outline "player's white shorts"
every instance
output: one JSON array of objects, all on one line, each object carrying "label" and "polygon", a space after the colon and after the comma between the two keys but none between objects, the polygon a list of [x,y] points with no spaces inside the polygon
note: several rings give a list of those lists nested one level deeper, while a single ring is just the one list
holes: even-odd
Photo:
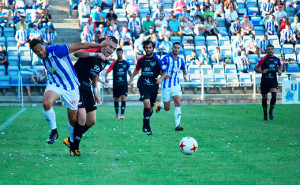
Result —
[{"label": "player's white shorts", "polygon": [[161,98],[163,102],[167,102],[171,101],[173,96],[182,96],[181,86],[179,85],[180,86],[176,86],[171,88],[167,88],[161,89]]},{"label": "player's white shorts", "polygon": [[62,88],[56,87],[56,85],[54,84],[48,84],[45,90],[45,93],[50,90],[55,92],[60,95],[60,99],[63,99],[64,103],[66,107],[72,110],[76,110],[78,109],[79,95],[79,90],[78,88],[73,90],[66,90]]}]

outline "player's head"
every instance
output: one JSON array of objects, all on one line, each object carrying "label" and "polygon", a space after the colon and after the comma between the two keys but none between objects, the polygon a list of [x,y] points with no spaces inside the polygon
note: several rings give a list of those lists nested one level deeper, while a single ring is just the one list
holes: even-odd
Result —
[{"label": "player's head", "polygon": [[173,44],[173,48],[172,49],[173,55],[178,55],[180,51],[181,47],[181,44],[178,42],[174,42]]},{"label": "player's head", "polygon": [[123,57],[123,49],[121,48],[117,48],[116,51],[118,60],[121,60]]},{"label": "player's head", "polygon": [[32,39],[30,43],[30,47],[32,50],[39,58],[44,59],[47,57],[47,50],[45,44],[39,39]]},{"label": "player's head", "polygon": [[153,54],[154,49],[155,47],[155,43],[153,42],[149,39],[148,39],[144,41],[143,42],[143,48],[145,52],[147,57],[151,57]]},{"label": "player's head", "polygon": [[109,37],[112,41],[112,44],[105,47],[101,48],[101,53],[105,55],[107,57],[111,55],[116,49],[118,45],[118,40],[113,36],[109,36],[108,39]]},{"label": "player's head", "polygon": [[274,53],[274,46],[270,44],[270,45],[267,46],[267,51],[266,51],[268,56],[272,57]]}]

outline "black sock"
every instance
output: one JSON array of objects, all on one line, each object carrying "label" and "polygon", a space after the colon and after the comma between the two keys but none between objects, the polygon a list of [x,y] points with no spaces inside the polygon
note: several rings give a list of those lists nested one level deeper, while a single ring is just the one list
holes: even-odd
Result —
[{"label": "black sock", "polygon": [[74,147],[75,151],[77,149],[79,149],[79,145],[83,134],[84,128],[84,126],[82,126],[77,123],[76,123],[74,127]]},{"label": "black sock", "polygon": [[115,113],[118,114],[119,110],[119,102],[114,102]]},{"label": "black sock", "polygon": [[126,101],[122,101],[121,104],[121,115],[123,115],[125,111],[126,105]]},{"label": "black sock", "polygon": [[273,92],[271,92],[272,97],[270,103],[270,113],[272,113],[276,103],[276,97],[277,93]]},{"label": "black sock", "polygon": [[264,116],[267,116],[267,99],[262,99],[262,105],[264,113]]},{"label": "black sock", "polygon": [[83,134],[87,131],[88,131],[90,127],[89,127],[85,124],[83,128],[83,133],[81,134]]},{"label": "black sock", "polygon": [[150,109],[144,108],[144,112],[143,113],[144,117],[143,122],[145,128],[150,129]]}]

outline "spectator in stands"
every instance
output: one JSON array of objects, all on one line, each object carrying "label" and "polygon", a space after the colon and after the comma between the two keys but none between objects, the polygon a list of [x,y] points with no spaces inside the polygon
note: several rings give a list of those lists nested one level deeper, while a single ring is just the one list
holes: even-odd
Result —
[{"label": "spectator in stands", "polygon": [[130,17],[134,14],[137,14],[135,15],[139,14],[140,10],[140,9],[139,5],[135,3],[135,0],[130,0],[130,2],[131,3],[127,4],[126,8],[127,16]]},{"label": "spectator in stands", "polygon": [[279,33],[284,29],[285,29],[287,23],[291,24],[290,23],[290,21],[293,19],[286,17],[288,16],[284,16],[283,15],[282,20],[279,21],[279,27],[280,25],[279,32]]},{"label": "spectator in stands", "polygon": [[79,5],[80,0],[69,0],[70,4],[69,11],[69,19],[73,18],[72,17],[72,13],[73,9]]},{"label": "spectator in stands", "polygon": [[101,12],[101,6],[97,6],[96,10],[93,14],[92,16],[93,22],[97,25],[95,26],[99,26],[100,24],[104,24],[102,25],[106,26],[105,18],[105,14],[102,10]]},{"label": "spectator in stands", "polygon": [[123,28],[123,27],[127,27],[128,29],[128,25],[127,21],[123,21],[122,24],[121,28],[120,26],[119,28],[119,32],[121,32]]},{"label": "spectator in stands", "polygon": [[288,63],[287,61],[286,63],[282,53],[280,53],[279,52],[278,57],[280,60],[282,67],[283,65],[283,70],[281,71],[284,71],[284,69],[287,69]]},{"label": "spectator in stands", "polygon": [[42,70],[43,71],[39,71],[39,72],[35,78],[35,80],[37,83],[38,84],[45,84],[47,79],[47,76],[46,76],[44,71]]},{"label": "spectator in stands", "polygon": [[106,16],[106,21],[110,24],[111,21],[114,20],[114,22],[118,23],[118,18],[116,14],[115,13],[113,8],[109,8],[109,12]]},{"label": "spectator in stands", "polygon": [[160,43],[156,34],[152,34],[151,36],[152,42],[156,43],[155,44],[155,46],[154,53],[157,55],[161,54],[160,53]]},{"label": "spectator in stands", "polygon": [[238,17],[231,25],[230,31],[231,35],[238,35],[236,34],[241,33],[241,29],[240,20]]},{"label": "spectator in stands", "polygon": [[23,25],[21,25],[20,28],[21,29],[17,31],[15,36],[16,42],[17,40],[17,45],[16,45],[18,48],[24,45],[28,47],[29,47],[29,34],[27,30],[25,30],[25,26]]},{"label": "spectator in stands", "polygon": [[95,33],[96,33],[96,29],[97,27],[95,23],[93,21],[92,23],[92,18],[88,18],[88,22],[86,22],[85,21],[84,26],[87,26],[89,30]]},{"label": "spectator in stands", "polygon": [[[114,29],[116,28],[112,25],[109,25],[108,29],[105,35],[105,39],[106,38],[110,36],[116,36],[114,37],[118,38],[119,41],[119,33],[117,29]],[[125,28],[127,27],[122,27]]]},{"label": "spectator in stands", "polygon": [[127,4],[127,0],[114,0],[113,7],[114,12],[116,9],[124,9],[125,10]]},{"label": "spectator in stands", "polygon": [[300,1],[298,0],[291,0],[293,1],[288,1],[286,2],[288,6],[293,6],[296,10],[296,12],[300,12]]},{"label": "spectator in stands", "polygon": [[191,0],[187,5],[187,10],[189,11],[196,10],[196,5],[198,5],[200,10],[200,3],[199,2],[195,0]]},{"label": "spectator in stands", "polygon": [[17,11],[15,16],[13,18],[15,24],[16,24],[21,21],[21,12],[19,11]]},{"label": "spectator in stands", "polygon": [[258,45],[259,52],[262,54],[266,54],[267,48],[267,46],[271,44],[271,43],[266,34],[263,34],[263,38],[259,40]]},{"label": "spectator in stands", "polygon": [[275,20],[275,16],[273,15],[268,16],[271,18],[267,21],[266,20],[265,26],[266,32],[267,30],[266,34],[269,35],[273,35],[277,34],[276,32],[276,28],[277,22]]},{"label": "spectator in stands", "polygon": [[210,16],[214,19],[214,13],[215,12],[211,11],[210,7],[207,6],[205,9],[205,11],[203,13],[204,20],[207,20],[207,17]]},{"label": "spectator in stands", "polygon": [[186,65],[188,67],[191,65],[199,65],[199,59],[196,54],[196,50],[192,50],[191,55],[187,56],[187,60]]},{"label": "spectator in stands", "polygon": [[230,11],[230,6],[232,6],[234,11],[237,11],[237,7],[235,3],[236,2],[234,2],[231,0],[225,0],[224,3],[224,10],[225,12]]},{"label": "spectator in stands", "polygon": [[9,64],[7,60],[7,52],[3,49],[3,45],[0,45],[0,65],[4,65],[5,67],[5,71],[6,71],[5,73],[7,76],[8,72],[7,74],[7,69]]},{"label": "spectator in stands", "polygon": [[225,66],[224,58],[222,54],[220,53],[220,49],[221,48],[217,47],[214,49],[214,53],[211,60],[212,60],[212,64],[215,65],[223,65]]},{"label": "spectator in stands", "polygon": [[26,31],[27,29],[28,31],[28,23],[25,22],[26,17],[23,15],[21,15],[21,20],[17,23],[15,27],[16,27],[16,30],[19,30],[21,25],[24,25]]},{"label": "spectator in stands", "polygon": [[6,9],[12,9],[14,11],[16,7],[16,0],[4,0],[2,1],[3,4],[3,1],[4,1],[4,7]]},{"label": "spectator in stands", "polygon": [[108,7],[110,7],[108,8],[113,7],[114,1],[115,0],[102,0],[102,4],[101,7],[103,8]]},{"label": "spectator in stands", "polygon": [[170,14],[167,19],[168,22],[174,18],[174,16],[176,16],[178,15],[175,15],[174,10],[171,10]]},{"label": "spectator in stands", "polygon": [[49,7],[49,0],[36,0],[36,4],[35,8],[37,8],[48,9]]},{"label": "spectator in stands", "polygon": [[35,9],[35,6],[36,0],[24,0],[25,8],[24,6],[25,13],[27,9]]},{"label": "spectator in stands", "polygon": [[291,28],[294,32],[297,28],[298,20],[298,17],[294,17],[294,20],[292,24],[291,23]]},{"label": "spectator in stands", "polygon": [[164,19],[164,15],[162,14],[160,14],[159,19],[155,20],[155,30],[157,33],[161,30],[161,26],[165,24],[167,25],[167,23],[168,25],[167,20]]},{"label": "spectator in stands", "polygon": [[201,50],[201,54],[199,56],[199,63],[198,64],[200,69],[201,65],[208,65],[209,64],[209,60],[208,56],[206,52],[206,48],[204,46]]},{"label": "spectator in stands", "polygon": [[146,21],[143,22],[143,32],[147,33],[146,34],[146,36],[149,32],[150,25],[152,27],[156,26],[155,25],[154,21],[150,20],[151,16],[150,18],[150,14],[147,14],[146,17]]},{"label": "spectator in stands", "polygon": [[84,43],[91,43],[95,41],[95,35],[92,31],[88,30],[90,29],[86,26],[85,25],[81,34],[81,42]]},{"label": "spectator in stands", "polygon": [[168,28],[167,24],[165,24],[160,27],[162,27],[159,33],[158,32],[159,40],[160,41],[164,40],[165,35],[166,36],[170,38],[171,36],[171,34],[169,30],[168,29]]},{"label": "spectator in stands", "polygon": [[286,28],[282,30],[280,34],[281,36],[280,38],[281,44],[291,44],[295,45],[296,43],[296,41],[293,35],[294,35],[292,28],[291,30],[291,26],[288,22],[286,25]]},{"label": "spectator in stands", "polygon": [[154,12],[153,16],[152,17],[153,21],[158,20],[156,19],[160,19],[159,18],[162,13],[165,19],[167,17],[165,11],[164,12],[162,4],[159,4],[158,6],[158,10]]},{"label": "spectator in stands", "polygon": [[179,31],[180,31],[179,27],[180,23],[178,19],[177,20],[177,15],[174,15],[172,20],[170,20],[168,25],[171,33],[171,36],[179,36]]},{"label": "spectator in stands", "polygon": [[209,1],[211,0],[204,0],[202,5],[201,6],[201,11],[204,12],[208,6],[209,7],[211,11],[212,10],[214,9],[213,4]]},{"label": "spectator in stands", "polygon": [[[214,35],[218,36],[219,32],[216,27],[216,24],[212,17],[210,15],[206,18],[208,19],[204,22],[204,26],[205,26],[207,30],[206,34],[207,32],[209,35]],[[206,36],[208,35],[204,35]]]},{"label": "spectator in stands", "polygon": [[185,2],[182,0],[178,0],[176,1],[175,1],[173,5],[173,9],[175,12],[175,14],[178,14],[182,12],[183,10],[184,5],[186,7],[187,6]]},{"label": "spectator in stands", "polygon": [[241,23],[241,34],[242,36],[246,35],[253,34],[255,38],[256,33],[253,29],[253,25],[251,21],[250,22],[247,15],[244,15],[243,17],[243,21]]},{"label": "spectator in stands", "polygon": [[273,2],[272,4],[270,1],[271,0],[266,0],[266,1],[262,3],[261,10],[262,14],[261,12],[262,17],[265,17],[271,15],[271,14],[274,10]]},{"label": "spectator in stands", "polygon": [[224,18],[224,9],[223,4],[219,1],[221,0],[214,0],[213,7],[214,5],[214,17],[217,18],[215,17],[220,17]]},{"label": "spectator in stands", "polygon": [[38,24],[36,23],[34,23],[33,26],[34,29],[30,32],[29,40],[30,38],[30,40],[35,39],[42,39],[42,34],[41,30],[38,29]]},{"label": "spectator in stands", "polygon": [[190,15],[194,22],[196,21],[197,16],[199,16],[201,20],[201,22],[204,22],[204,18],[202,13],[200,9],[200,7],[201,6],[197,5],[195,6],[195,10],[192,10],[190,13]]},{"label": "spectator in stands", "polygon": [[225,13],[225,25],[227,29],[228,31],[230,27],[233,22],[238,18],[238,14],[237,13],[234,9],[232,5],[229,5],[229,11],[228,9]]},{"label": "spectator in stands", "polygon": [[137,20],[136,19],[137,15],[135,14],[132,15],[132,20],[129,22],[128,27],[128,31],[132,32],[136,32],[136,27],[139,26],[140,26],[140,22]]},{"label": "spectator in stands", "polygon": [[47,9],[44,9],[44,10],[41,15],[40,20],[41,18],[41,26],[38,27],[40,28],[44,27],[43,28],[49,27],[54,33],[56,36],[56,32],[53,24],[52,21],[51,23],[52,17],[50,13]]},{"label": "spectator in stands", "polygon": [[232,49],[234,53],[238,53],[239,56],[241,54],[239,53],[243,50],[245,50],[245,46],[244,41],[241,35],[241,33],[237,33],[237,38],[232,41]]},{"label": "spectator in stands", "polygon": [[150,0],[150,4],[151,10],[152,10],[156,11],[159,7],[159,5],[163,5],[162,6],[164,5],[164,0]]},{"label": "spectator in stands", "polygon": [[283,10],[283,6],[281,5],[278,6],[278,11],[275,11],[273,15],[275,16],[275,20],[277,20],[279,22],[282,18],[283,16],[287,16],[287,13]]},{"label": "spectator in stands", "polygon": [[192,30],[194,27],[193,23],[190,22],[187,17],[183,17],[182,20],[184,21],[180,22],[179,28],[180,26],[180,31],[179,33],[182,39],[183,36],[192,36],[193,34],[193,30]]},{"label": "spectator in stands", "polygon": [[250,61],[249,61],[245,51],[244,50],[241,52],[240,61],[240,66],[239,64],[241,72],[246,73],[248,73],[250,68],[250,63],[251,65]]},{"label": "spectator in stands", "polygon": [[99,27],[99,29],[96,33],[96,39],[97,43],[101,43],[99,42],[106,37],[105,36],[106,33],[104,29],[104,25],[102,24],[100,24]]},{"label": "spectator in stands", "polygon": [[283,0],[272,0],[273,8],[274,6],[274,11],[276,11],[280,5],[281,6],[282,6],[283,9],[285,9],[285,2],[287,1]]},{"label": "spectator in stands", "polygon": [[42,37],[42,39],[46,46],[52,46],[54,45],[54,41],[55,37],[53,33],[51,31],[49,27],[47,27],[45,32]]},{"label": "spectator in stands", "polygon": [[143,50],[144,52],[143,45],[144,44],[142,44],[145,39],[145,35],[142,33],[141,33],[139,38],[135,40],[134,45],[134,52],[135,62],[137,62],[137,59],[139,55],[143,55]]},{"label": "spectator in stands", "polygon": [[122,30],[122,32],[120,34],[120,46],[123,47],[126,43],[126,45],[130,45],[133,46],[133,43],[131,35],[128,31],[127,27],[123,27]]},{"label": "spectator in stands", "polygon": [[82,0],[82,2],[78,5],[78,9],[79,19],[86,18],[90,17],[91,9],[90,2],[87,0]]},{"label": "spectator in stands", "polygon": [[146,36],[150,36],[152,39],[152,35],[155,35],[153,34],[157,35],[156,34],[154,30],[154,27],[150,26],[149,31],[146,35]]},{"label": "spectator in stands", "polygon": [[169,54],[172,49],[172,47],[173,47],[171,42],[169,40],[171,39],[167,36],[164,36],[164,40],[162,41],[160,45],[161,55]]},{"label": "spectator in stands", "polygon": [[5,23],[5,27],[12,27],[13,29],[14,25],[14,19],[12,15],[11,11],[8,11],[6,14],[5,18],[3,22]]},{"label": "spectator in stands", "polygon": [[132,33],[132,38],[134,43],[135,41],[136,40],[139,38],[140,38],[140,34],[142,34],[141,27],[142,26],[137,26],[136,29],[136,31]]},{"label": "spectator in stands", "polygon": [[26,88],[29,98],[30,101],[31,99],[31,91],[30,86],[34,85],[32,84],[37,84],[34,77],[35,76],[34,72],[31,76],[27,76],[23,78],[23,80],[24,78],[23,83]]},{"label": "spectator in stands", "polygon": [[294,32],[294,39],[296,42],[296,44],[300,44],[300,23],[297,23],[297,28]]},{"label": "spectator in stands", "polygon": [[197,16],[196,21],[194,24],[194,34],[199,36],[200,34],[200,36],[205,35],[209,34],[205,32],[207,32],[207,31],[206,27],[204,25],[201,21],[200,16]]},{"label": "spectator in stands", "polygon": [[187,7],[185,6],[184,5],[183,10],[180,14],[179,12],[178,17],[181,22],[182,20],[182,19],[184,16],[188,18],[190,20],[192,20],[190,16],[190,14],[191,13],[187,12]]},{"label": "spectator in stands", "polygon": [[255,42],[254,39],[254,35],[251,34],[249,37],[250,37],[249,40],[247,40],[245,44],[246,52],[247,55],[252,54],[258,54],[258,57],[260,57],[260,52],[258,51],[258,47],[257,47]]}]

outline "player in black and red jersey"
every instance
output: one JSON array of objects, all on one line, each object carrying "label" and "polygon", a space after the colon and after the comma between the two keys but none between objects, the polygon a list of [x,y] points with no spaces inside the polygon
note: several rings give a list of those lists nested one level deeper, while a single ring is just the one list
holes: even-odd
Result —
[{"label": "player in black and red jersey", "polygon": [[97,85],[98,75],[105,67],[109,62],[105,59],[112,54],[117,47],[118,43],[117,39],[112,36],[104,40],[103,38],[102,42],[106,42],[105,47],[98,49],[90,49],[78,51],[73,54],[79,58],[74,67],[77,74],[80,85],[79,87],[80,97],[78,105],[78,111],[77,122],[73,128],[69,123],[69,128],[71,134],[74,130],[74,134],[69,137],[64,139],[64,144],[70,147],[70,156],[80,156],[79,145],[83,134],[96,123],[96,109],[97,109],[95,101],[99,103],[99,99],[97,93]]},{"label": "player in black and red jersey", "polygon": [[[124,112],[125,114],[126,102],[126,98],[128,94],[128,90],[127,73],[128,71],[129,76],[133,75],[129,69],[130,67],[130,63],[123,59],[123,49],[121,48],[116,49],[117,55],[117,60],[113,61],[110,66],[106,72],[105,77],[105,82],[108,83],[109,81],[107,77],[109,73],[113,70],[113,88],[114,106],[116,114],[116,119],[125,119]],[[119,99],[121,96],[121,114],[119,117]]]},{"label": "player in black and red jersey", "polygon": [[[137,85],[139,89],[140,95],[140,99],[144,104],[144,109],[143,116],[144,114],[143,124],[142,128],[143,132],[147,132],[148,135],[152,135],[152,131],[150,125],[150,118],[153,112],[154,104],[156,100],[159,87],[159,84],[161,84],[163,79],[167,76],[166,67],[159,58],[155,55],[153,55],[154,47],[155,49],[155,45],[151,40],[147,40],[143,42],[143,48],[146,54],[138,59],[135,69],[129,81],[130,84],[133,79],[138,73],[142,69],[141,75],[138,80]],[[159,79],[158,77],[161,72],[163,73]]]},{"label": "player in black and red jersey", "polygon": [[262,73],[261,84],[262,104],[264,115],[264,120],[266,121],[268,120],[267,107],[268,92],[271,92],[272,97],[270,102],[269,117],[270,120],[273,120],[273,110],[275,106],[276,100],[277,91],[278,87],[277,74],[278,71],[278,76],[282,76],[282,66],[279,58],[275,56],[274,55],[274,46],[272,45],[268,45],[267,48],[267,55],[261,58],[254,70],[259,73]]}]

